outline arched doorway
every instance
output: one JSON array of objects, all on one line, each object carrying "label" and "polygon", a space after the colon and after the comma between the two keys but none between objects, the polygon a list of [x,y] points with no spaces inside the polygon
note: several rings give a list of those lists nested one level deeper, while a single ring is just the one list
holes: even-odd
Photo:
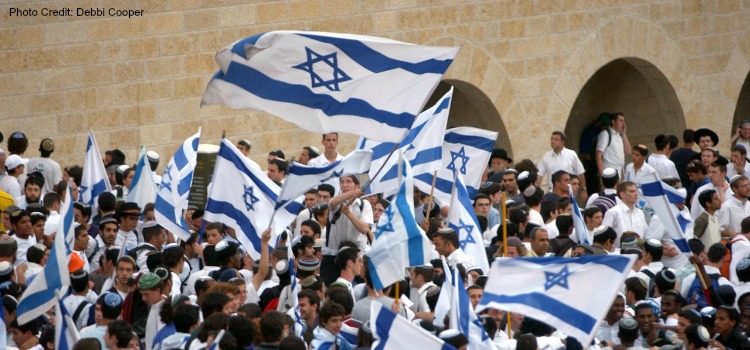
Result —
[{"label": "arched doorway", "polygon": [[447,127],[448,128],[463,126],[469,126],[498,132],[498,138],[496,143],[496,147],[504,148],[512,158],[513,153],[508,133],[499,113],[490,99],[483,91],[470,83],[464,81],[453,79],[442,80],[426,103],[425,110],[435,103],[452,87],[454,87],[453,98],[451,105]]},{"label": "arched doorway", "polygon": [[[614,60],[604,65],[592,75],[581,90],[570,112],[565,131],[568,136],[567,146],[578,151],[585,159],[587,150],[593,151],[590,140],[581,140],[582,131],[594,121],[601,112],[622,112],[626,116],[627,134],[631,145],[644,144],[652,151],[654,150],[653,139],[659,134],[671,134],[680,136],[685,127],[685,120],[683,110],[673,87],[663,73],[651,63],[640,58],[628,57]],[[599,188],[595,177],[587,176],[589,192]],[[625,150],[628,155],[630,150]]]},{"label": "arched doorway", "polygon": [[748,74],[742,86],[737,102],[732,125],[732,133],[734,133],[737,127],[741,121],[746,120],[750,120],[750,74]]}]

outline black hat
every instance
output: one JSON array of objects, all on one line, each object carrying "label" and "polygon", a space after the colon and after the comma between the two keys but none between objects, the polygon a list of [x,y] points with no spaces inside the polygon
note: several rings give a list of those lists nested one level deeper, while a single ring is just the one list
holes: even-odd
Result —
[{"label": "black hat", "polygon": [[701,137],[708,136],[711,138],[714,144],[713,147],[717,146],[719,142],[719,138],[717,134],[712,130],[707,128],[703,128],[695,130],[693,137],[694,135],[694,140],[699,141]]},{"label": "black hat", "polygon": [[505,160],[511,163],[513,162],[512,158],[509,157],[506,150],[501,148],[494,148],[491,153],[491,155],[490,160],[494,158],[500,158]]},{"label": "black hat", "polygon": [[139,208],[138,204],[133,202],[126,202],[122,204],[121,204],[118,210],[118,217],[133,216],[140,216],[141,208]]}]

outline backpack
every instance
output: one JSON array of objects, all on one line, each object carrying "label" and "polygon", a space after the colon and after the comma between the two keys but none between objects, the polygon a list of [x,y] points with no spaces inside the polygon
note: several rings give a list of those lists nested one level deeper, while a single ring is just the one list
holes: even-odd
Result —
[{"label": "backpack", "polygon": [[[127,255],[131,257],[137,262],[138,260],[138,253],[142,250],[156,251],[156,248],[149,245],[143,245],[137,246],[137,247],[127,252]],[[141,265],[136,268],[141,269]]]},{"label": "backpack", "polygon": [[599,196],[590,204],[597,207],[602,210],[602,215],[606,214],[606,211],[616,205],[617,194],[605,194],[604,191],[598,192]]},{"label": "backpack", "polygon": [[718,291],[719,287],[719,283],[718,281],[721,276],[720,274],[707,274],[710,278],[712,291],[711,296],[713,300],[709,300],[706,296],[700,281],[696,272],[696,277],[690,286],[687,296],[687,304],[694,304],[701,308],[708,306],[717,305],[711,301],[717,299],[714,295]]},{"label": "backpack", "polygon": [[[654,297],[655,279],[656,273],[648,269],[645,269],[641,271],[649,277],[649,282],[647,292],[647,297],[652,298]],[[662,270],[666,270],[669,268],[663,267],[659,272],[664,271]]]}]

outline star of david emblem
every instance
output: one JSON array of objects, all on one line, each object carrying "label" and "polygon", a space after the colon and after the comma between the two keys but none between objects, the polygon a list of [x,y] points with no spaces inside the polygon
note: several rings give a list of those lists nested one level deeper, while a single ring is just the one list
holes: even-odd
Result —
[{"label": "star of david emblem", "polygon": [[545,271],[545,280],[546,278],[545,286],[545,290],[548,290],[552,288],[557,285],[563,288],[568,289],[568,277],[570,274],[566,265],[565,267],[557,273]]},{"label": "star of david emblem", "polygon": [[392,224],[392,220],[395,213],[393,212],[392,205],[389,205],[384,212],[387,218],[387,222],[386,223],[382,225],[378,225],[375,234],[376,238],[380,237],[380,236],[386,232],[394,232],[393,226]]},{"label": "star of david emblem", "polygon": [[321,183],[327,182],[328,180],[341,177],[344,172],[344,169],[341,169],[341,170],[337,172],[334,170],[331,175],[325,178],[320,180]]},{"label": "star of david emblem", "polygon": [[[352,79],[343,71],[338,67],[337,52],[326,55],[321,55],[315,52],[308,47],[305,47],[307,57],[306,61],[291,68],[299,69],[308,72],[311,78],[311,88],[324,87],[331,91],[340,91],[339,83],[347,81]],[[328,79],[324,79],[321,75],[325,75]]]},{"label": "star of david emblem", "polygon": [[171,191],[171,185],[172,177],[171,172],[173,165],[174,164],[169,164],[165,169],[164,174],[162,178],[162,183],[165,187],[170,189]]},{"label": "star of david emblem", "polygon": [[471,157],[466,156],[465,152],[465,148],[462,146],[460,150],[456,152],[451,151],[451,161],[447,167],[447,169],[453,171],[453,172],[457,171],[455,163],[457,159],[461,158],[461,166],[459,170],[462,175],[466,175],[466,166]]},{"label": "star of david emblem", "polygon": [[459,243],[461,250],[464,250],[467,244],[470,243],[474,244],[476,242],[471,234],[472,230],[474,229],[474,225],[472,225],[465,223],[459,218],[459,225],[454,227],[454,230],[461,236],[460,231],[465,229],[466,233],[465,238],[459,241]]},{"label": "star of david emblem", "polygon": [[84,193],[90,189],[88,188],[90,187],[81,185],[80,187],[79,185],[79,196],[82,201],[84,197]]},{"label": "star of david emblem", "polygon": [[254,204],[258,202],[259,200],[253,193],[254,188],[251,186],[243,185],[245,190],[244,189],[243,199],[245,203],[246,207],[248,211],[254,210]]}]

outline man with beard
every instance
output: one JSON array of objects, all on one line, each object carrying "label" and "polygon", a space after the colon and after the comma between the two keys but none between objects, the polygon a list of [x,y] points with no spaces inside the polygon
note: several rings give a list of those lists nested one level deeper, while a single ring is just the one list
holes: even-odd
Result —
[{"label": "man with beard", "polygon": [[89,262],[92,271],[99,269],[99,262],[101,257],[108,248],[115,246],[115,245],[119,224],[115,218],[111,216],[106,216],[101,218],[98,225],[99,227],[99,233],[94,240],[96,242],[94,252]]},{"label": "man with beard", "polygon": [[26,209],[29,204],[40,203],[41,196],[41,192],[43,185],[44,180],[38,177],[32,175],[25,180],[24,186],[23,195],[16,197],[15,200],[16,206],[22,209]]},{"label": "man with beard", "polygon": [[599,341],[603,342],[607,341],[613,344],[619,344],[620,342],[618,335],[619,327],[619,322],[623,316],[625,308],[625,298],[623,294],[618,294],[605,317],[600,324],[596,336]]}]

